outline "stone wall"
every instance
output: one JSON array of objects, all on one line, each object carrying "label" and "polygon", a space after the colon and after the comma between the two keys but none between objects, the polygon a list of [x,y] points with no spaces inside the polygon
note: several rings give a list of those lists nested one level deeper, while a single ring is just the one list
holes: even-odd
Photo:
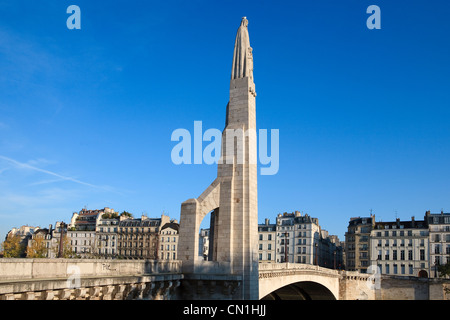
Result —
[{"label": "stone wall", "polygon": [[105,300],[144,299],[153,300],[172,299],[183,278],[181,271],[181,265],[179,261],[127,260],[118,260],[60,259],[0,259],[0,300]]},{"label": "stone wall", "polygon": [[450,294],[448,293],[450,286],[450,279],[442,279],[410,277],[402,277],[382,276],[381,281],[380,299],[383,300],[450,300]]},{"label": "stone wall", "polygon": [[0,281],[13,280],[57,278],[66,278],[72,276],[77,269],[82,277],[103,276],[116,276],[152,274],[165,273],[181,273],[181,265],[180,261],[173,260],[167,261],[143,260],[123,260],[101,259],[29,259],[23,258],[14,259],[4,258],[0,260]]}]

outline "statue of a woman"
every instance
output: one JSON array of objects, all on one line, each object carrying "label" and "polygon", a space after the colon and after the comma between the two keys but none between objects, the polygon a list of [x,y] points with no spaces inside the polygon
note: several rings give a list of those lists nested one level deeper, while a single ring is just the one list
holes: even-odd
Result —
[{"label": "statue of a woman", "polygon": [[252,49],[250,46],[248,30],[248,20],[244,16],[241,21],[241,24],[237,32],[234,49],[233,61],[232,68],[231,79],[243,78],[244,77],[249,77],[253,80],[253,64]]}]

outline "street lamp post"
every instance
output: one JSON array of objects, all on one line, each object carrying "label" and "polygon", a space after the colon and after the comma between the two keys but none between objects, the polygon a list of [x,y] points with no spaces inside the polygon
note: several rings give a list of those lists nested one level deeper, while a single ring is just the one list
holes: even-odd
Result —
[{"label": "street lamp post", "polygon": [[60,225],[60,242],[59,249],[58,258],[62,258],[63,256],[63,240],[64,230],[65,226],[66,226],[64,222],[61,222]]}]

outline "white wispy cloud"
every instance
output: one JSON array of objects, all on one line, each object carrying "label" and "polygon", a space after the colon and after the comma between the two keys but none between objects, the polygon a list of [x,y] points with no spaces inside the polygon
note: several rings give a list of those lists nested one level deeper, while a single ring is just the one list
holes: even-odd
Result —
[{"label": "white wispy cloud", "polygon": [[[71,177],[65,176],[59,174],[48,170],[42,169],[32,165],[25,163],[20,162],[8,157],[0,155],[0,159],[5,161],[12,165],[16,168],[23,169],[27,169],[53,176],[58,178],[58,180],[54,180],[51,182],[62,181],[69,181],[82,185],[88,186],[94,188],[106,189],[105,188],[105,187],[98,186],[76,179]],[[51,183],[47,181],[42,183]]]},{"label": "white wispy cloud", "polygon": [[0,174],[1,174],[10,168],[1,168],[0,170]]},{"label": "white wispy cloud", "polygon": [[57,178],[59,179],[51,179],[43,180],[35,182],[28,184],[28,186],[35,186],[47,184],[55,183],[63,181],[65,181],[65,179]]}]

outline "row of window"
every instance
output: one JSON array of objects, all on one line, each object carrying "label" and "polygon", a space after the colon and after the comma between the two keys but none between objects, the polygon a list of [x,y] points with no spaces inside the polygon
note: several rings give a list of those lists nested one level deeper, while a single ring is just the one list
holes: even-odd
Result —
[{"label": "row of window", "polygon": [[119,254],[119,255],[128,256],[134,256],[147,257],[153,255],[153,252],[148,250],[118,250]]},{"label": "row of window", "polygon": [[[383,271],[383,267],[380,263],[380,265],[378,265],[379,271],[380,272],[384,274],[391,274],[391,266],[388,264],[385,265]],[[397,275],[395,274],[399,274],[398,266],[397,264],[393,264],[392,267],[392,274]],[[401,264],[400,267],[400,274],[405,275],[406,273],[406,266],[405,264]],[[408,273],[409,275],[413,275],[414,273],[414,268],[412,264],[409,264],[408,267]],[[424,263],[422,268],[426,268],[425,267]]]},{"label": "row of window", "polygon": [[[307,247],[297,247],[297,253],[300,254],[306,254],[307,252]],[[287,249],[285,250],[284,247],[280,247],[282,248],[278,248],[277,251],[279,253],[285,253],[285,251],[286,251],[289,255],[290,251],[289,247],[285,248]]]},{"label": "row of window", "polygon": [[[363,235],[358,237],[359,242],[368,242],[369,240],[369,236],[365,235]],[[348,235],[347,240],[350,244],[350,242],[355,242],[355,237],[353,236],[349,236]]]},{"label": "row of window", "polygon": [[[170,245],[166,245],[165,250],[171,250],[171,249]],[[172,250],[175,251],[177,250],[176,245],[172,245]],[[161,250],[164,250],[164,245],[161,245]]]},{"label": "row of window", "polygon": [[177,242],[177,237],[161,237],[161,242]]},{"label": "row of window", "polygon": [[[128,242],[128,247],[149,247],[148,243],[138,242]],[[127,247],[127,242],[118,242],[118,247]],[[153,248],[156,245],[153,241],[152,244],[151,242]]]},{"label": "row of window", "polygon": [[[294,236],[299,237],[311,237],[312,232],[299,232],[295,235],[295,233],[294,232]],[[279,238],[286,237],[285,233],[279,233],[281,232],[277,233],[277,237]],[[265,240],[264,233],[260,233],[259,236],[259,240]],[[273,235],[271,234],[267,234],[267,240],[273,240]],[[291,237],[291,235],[289,232],[288,237]]]},{"label": "row of window", "polygon": [[[430,224],[438,224],[440,223],[439,218],[441,217],[437,216],[433,216],[435,217],[430,217],[428,221],[429,221]],[[446,224],[450,224],[450,217],[445,215],[443,223],[444,222]]]},{"label": "row of window", "polygon": [[[259,240],[265,240],[264,238],[264,234],[259,234]],[[272,239],[272,234],[268,234],[267,236],[267,240],[271,241]]]},{"label": "row of window", "polygon": [[[406,244],[405,239],[401,239],[398,243],[397,239],[392,239],[394,240],[385,240],[384,246],[394,246],[394,247],[398,245],[401,246],[405,246],[405,244],[408,246],[413,246],[413,241],[412,239],[408,239],[408,241]],[[419,246],[425,246],[425,239],[419,239]],[[382,240],[378,240],[377,245],[379,247],[383,246],[382,245]]]},{"label": "row of window", "polygon": [[70,232],[69,235],[70,238],[83,237],[88,237],[90,238],[95,237],[95,233],[78,233],[80,232],[76,233]]},{"label": "row of window", "polygon": [[[435,244],[434,247],[434,253],[437,254],[442,254],[444,253],[444,249],[442,245],[438,244]],[[445,249],[445,253],[448,254],[450,254],[450,245],[447,245]]]},{"label": "row of window", "polygon": [[173,258],[171,259],[176,260],[176,254],[175,252],[171,254],[172,253],[167,252],[169,253],[163,254],[165,253],[161,253],[161,258],[162,260],[167,259],[165,260],[170,260],[171,255],[172,257]]},{"label": "row of window", "polygon": [[120,233],[124,233],[122,232],[128,233],[126,232],[135,233],[140,233],[151,232],[155,232],[155,229],[157,228],[148,228],[150,227],[143,228],[145,227],[137,228],[139,227],[131,228],[124,228],[120,227],[119,230]]},{"label": "row of window", "polygon": [[[146,257],[151,256],[150,251],[138,250],[119,250],[119,255],[122,255],[128,257]],[[169,260],[171,259],[176,260],[176,252],[171,252],[173,253],[166,252],[168,253],[161,253],[160,257],[162,260],[167,259],[165,260]]]},{"label": "row of window", "polygon": [[450,256],[444,257],[438,256],[434,256],[434,258],[432,262],[437,265],[443,264],[450,263]]},{"label": "row of window", "polygon": [[[406,254],[405,250],[400,250],[400,255],[398,258],[398,250],[393,250],[392,253],[392,260],[399,260],[405,260],[406,258],[405,254]],[[377,259],[380,260],[391,260],[390,257],[391,259],[390,251],[386,250],[383,255],[381,249],[378,253]],[[413,250],[408,250],[407,255],[407,260],[414,260]],[[419,258],[419,260],[426,260],[425,257],[425,251],[424,249],[420,249]]]},{"label": "row of window", "polygon": [[[123,247],[124,248],[128,248],[126,247],[133,248],[140,248],[147,247],[149,246],[144,246],[143,243],[135,243],[129,242],[127,245],[127,242],[121,243],[123,242],[119,242],[118,245],[119,248]],[[177,246],[175,245],[169,246],[171,245],[161,245],[161,250],[171,250],[175,251],[177,250]],[[103,244],[103,247],[106,247],[108,243],[102,243],[101,245],[100,241],[98,244],[99,248]],[[112,242],[110,247],[114,247],[114,242]],[[155,243],[152,243],[152,247],[155,247]]]},{"label": "row of window", "polygon": [[293,230],[298,229],[296,230],[303,229],[312,229],[307,227],[307,224],[297,224],[297,228],[291,225],[291,226],[284,227],[286,226],[277,226],[277,230]]},{"label": "row of window", "polygon": [[82,247],[81,247],[79,251],[77,247],[74,247],[73,249],[74,253],[88,253],[90,252],[90,248]]},{"label": "row of window", "polygon": [[119,240],[144,240],[144,236],[146,241],[150,239],[150,235],[145,235],[145,236],[141,234],[127,235],[123,235],[119,234],[118,237]]},{"label": "row of window", "polygon": [[437,234],[433,234],[431,238],[431,241],[434,242],[439,242],[444,241],[445,238],[445,241],[446,242],[450,242],[450,234],[445,234],[445,237],[444,236],[444,235]]},{"label": "row of window", "polygon": [[[143,245],[147,243],[137,242],[118,242],[118,246],[121,247],[143,247],[145,246]],[[75,240],[71,240],[71,245],[74,246],[81,245],[90,246],[92,241],[88,240],[79,240],[81,241]],[[112,241],[111,242],[105,241],[98,241],[98,246],[100,247],[101,246],[105,247],[109,245],[110,247],[114,247],[116,242]],[[170,245],[166,245],[166,249],[170,251]],[[172,250],[176,250],[176,245],[172,245]],[[165,249],[163,245],[161,245],[161,249]],[[154,248],[155,244],[153,241],[152,245]],[[175,238],[172,240],[175,241]],[[146,245],[145,245],[146,248],[148,246]]]},{"label": "row of window", "polygon": [[[295,246],[296,245],[306,245],[307,243],[307,239],[298,239],[296,244],[294,241]],[[285,245],[285,242],[288,246],[290,243],[289,239],[282,239],[277,242],[281,245]]]},{"label": "row of window", "polygon": [[[294,237],[306,237],[310,238],[312,237],[312,233],[310,232],[298,232],[296,235],[294,232]],[[288,233],[287,237],[285,233],[278,233],[277,236],[279,238],[284,238],[288,237],[288,238],[292,236],[290,233]],[[263,240],[261,236],[260,234],[260,240]],[[267,240],[271,240],[271,237],[270,239]]]},{"label": "row of window", "polygon": [[85,245],[90,246],[91,244],[91,240],[71,240],[70,243],[72,246],[75,245]]},{"label": "row of window", "polygon": [[112,228],[108,227],[100,227],[99,230],[101,232],[112,232],[117,233],[117,227]]},{"label": "row of window", "polygon": [[[405,231],[385,231],[383,232],[379,231],[375,232],[375,236],[378,237],[383,237],[381,236],[388,237],[395,237],[399,236],[402,237],[406,236],[410,237],[413,236],[413,231],[411,230],[407,230],[405,234]],[[420,231],[419,234],[421,236],[428,236],[428,231],[422,230],[424,231]]]},{"label": "row of window", "polygon": [[[259,255],[259,261],[272,261],[274,260],[271,253],[268,253],[264,258],[264,256],[261,252]],[[299,263],[303,263],[303,264],[307,263],[308,262],[306,261],[311,262],[307,260],[307,256],[297,256],[296,262]],[[281,257],[277,262],[285,262],[285,257]]]},{"label": "row of window", "polygon": [[[272,259],[272,254],[270,253],[268,253],[266,259],[264,260],[271,261]],[[263,259],[263,254],[261,253],[259,253],[259,260],[262,261]]]}]

